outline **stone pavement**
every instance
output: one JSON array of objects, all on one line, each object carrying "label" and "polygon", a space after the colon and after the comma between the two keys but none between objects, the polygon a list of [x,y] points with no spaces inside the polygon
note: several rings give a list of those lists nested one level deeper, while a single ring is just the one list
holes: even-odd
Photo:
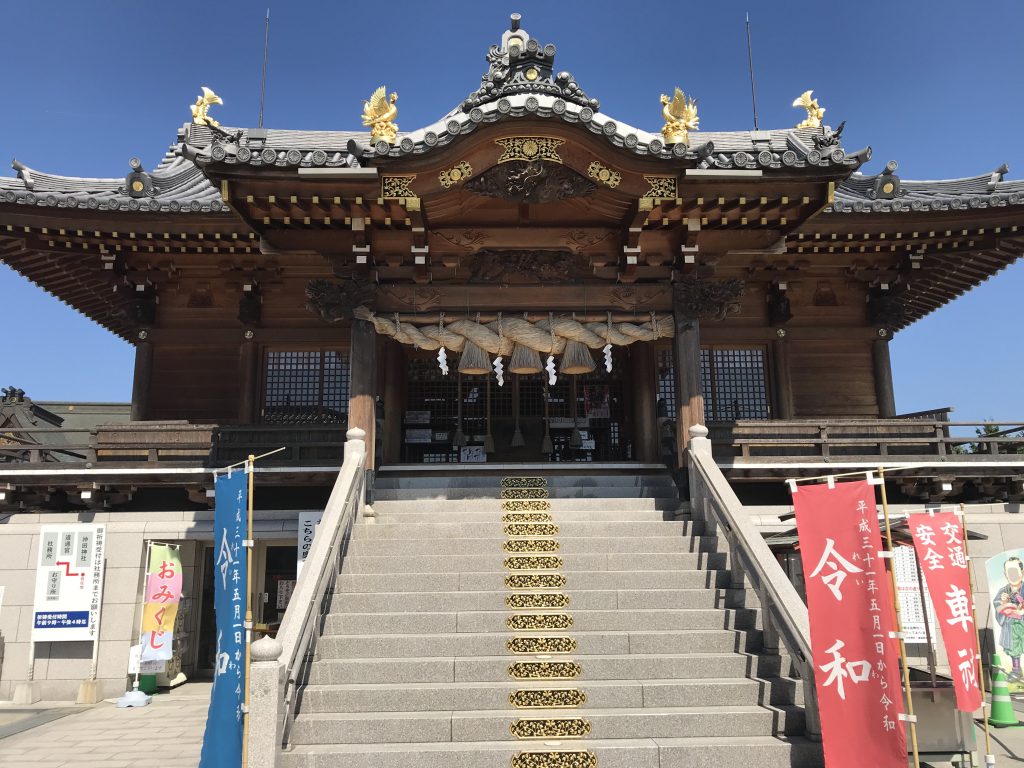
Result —
[{"label": "stone pavement", "polygon": [[[93,706],[74,708],[78,711],[0,740],[0,765],[4,768],[130,768],[150,764],[166,768],[197,768],[211,689],[210,683],[189,683],[169,693],[157,695],[148,707],[117,710],[112,699]],[[0,705],[0,716],[8,709]]]}]

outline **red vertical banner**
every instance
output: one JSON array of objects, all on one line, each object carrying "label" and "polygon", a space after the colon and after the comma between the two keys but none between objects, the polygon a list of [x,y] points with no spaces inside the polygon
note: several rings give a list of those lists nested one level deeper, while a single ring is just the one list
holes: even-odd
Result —
[{"label": "red vertical banner", "polygon": [[954,512],[932,514],[915,514],[908,519],[917,555],[934,607],[953,677],[958,709],[965,712],[974,712],[983,705],[978,676],[979,654],[973,604],[965,545],[965,530]]},{"label": "red vertical banner", "polygon": [[907,768],[906,732],[901,717],[904,709],[890,580],[884,565],[873,486],[865,481],[836,484],[834,488],[824,485],[796,485],[793,497],[807,596],[813,660],[825,759],[828,768]]}]

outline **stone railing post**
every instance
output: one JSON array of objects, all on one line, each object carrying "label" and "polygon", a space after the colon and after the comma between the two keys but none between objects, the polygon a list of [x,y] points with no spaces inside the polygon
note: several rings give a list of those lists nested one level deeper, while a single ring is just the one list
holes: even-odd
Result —
[{"label": "stone railing post", "polygon": [[248,720],[248,768],[276,768],[281,750],[283,718],[283,666],[279,660],[284,648],[276,639],[266,636],[252,643],[249,687],[250,697]]},{"label": "stone railing post", "polygon": [[[344,449],[344,455],[345,461],[363,458],[367,455],[366,431],[358,427],[352,427],[346,433],[347,440]],[[359,494],[356,515],[361,518],[368,509],[372,515],[372,508],[368,508],[365,503],[366,497],[366,490],[363,486],[363,491]],[[364,477],[356,481],[361,484],[366,482],[365,474]]]},{"label": "stone railing post", "polygon": [[712,452],[712,444],[708,437],[709,431],[705,425],[697,424],[689,428],[690,441],[689,448],[695,452],[710,455]]}]

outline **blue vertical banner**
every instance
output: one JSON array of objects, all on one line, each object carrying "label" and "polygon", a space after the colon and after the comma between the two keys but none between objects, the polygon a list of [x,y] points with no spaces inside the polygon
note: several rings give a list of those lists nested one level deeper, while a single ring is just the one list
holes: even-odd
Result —
[{"label": "blue vertical banner", "polygon": [[241,469],[228,474],[217,475],[215,482],[214,544],[214,565],[217,650],[214,681],[201,753],[200,768],[238,768],[242,765],[243,707],[245,686],[246,632],[244,625],[247,602],[247,551],[243,543],[247,539],[248,477]]}]

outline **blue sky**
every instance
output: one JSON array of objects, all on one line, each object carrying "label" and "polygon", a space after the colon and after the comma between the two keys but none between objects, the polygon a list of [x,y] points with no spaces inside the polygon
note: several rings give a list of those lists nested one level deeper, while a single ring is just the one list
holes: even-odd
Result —
[{"label": "blue sky", "polygon": [[[512,11],[520,11],[529,34],[557,46],[556,68],[565,69],[616,119],[654,131],[660,126],[658,96],[678,84],[699,99],[704,130],[737,130],[752,127],[743,20],[747,10],[752,19],[760,128],[790,127],[802,116],[788,105],[805,89],[814,88],[832,125],[847,120],[843,143],[850,151],[871,144],[875,159],[863,170],[876,173],[888,159],[898,159],[903,178],[939,178],[979,174],[1009,162],[1012,179],[1024,172],[1022,61],[1017,35],[1024,17],[1020,0],[989,0],[985,3],[909,0],[844,3],[799,2],[633,3],[576,0],[557,2],[394,2],[383,4],[292,1],[273,5],[265,122],[270,128],[357,129],[362,100],[381,82],[399,93],[400,127],[411,130],[440,118],[478,85],[487,47],[498,40]],[[213,87],[226,101],[215,113],[227,125],[256,125],[265,2],[0,2],[5,39],[0,79],[0,158],[16,158],[40,170],[80,176],[122,176],[134,154],[151,168],[173,141],[201,84]],[[1024,372],[1019,343],[1024,264],[1018,263],[968,295],[897,335],[892,348],[899,411],[954,405],[960,420],[1024,417],[1019,391]],[[20,386],[36,399],[121,400],[130,397],[132,348],[0,265],[0,304],[5,328],[0,383]]]}]

